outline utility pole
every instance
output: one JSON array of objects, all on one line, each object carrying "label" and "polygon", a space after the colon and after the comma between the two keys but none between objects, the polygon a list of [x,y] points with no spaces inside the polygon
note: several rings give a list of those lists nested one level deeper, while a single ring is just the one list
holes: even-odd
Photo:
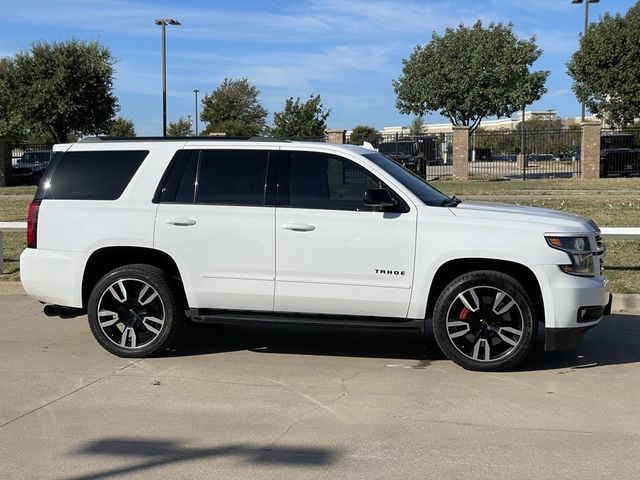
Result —
[{"label": "utility pole", "polygon": [[170,18],[166,19],[155,19],[154,24],[161,26],[162,32],[162,93],[163,115],[163,137],[167,137],[167,116],[166,93],[166,25],[181,25],[180,21]]},{"label": "utility pole", "polygon": [[198,136],[198,96],[199,90],[194,88],[193,92],[195,97],[195,136]]},{"label": "utility pole", "polygon": [[[589,14],[589,3],[599,3],[600,0],[572,0],[571,4],[579,4],[584,3],[585,7],[584,12],[584,29],[583,38],[587,34],[589,27],[589,20],[588,22]],[[584,102],[582,102],[581,113],[581,120],[584,124],[586,115],[586,107]]]}]

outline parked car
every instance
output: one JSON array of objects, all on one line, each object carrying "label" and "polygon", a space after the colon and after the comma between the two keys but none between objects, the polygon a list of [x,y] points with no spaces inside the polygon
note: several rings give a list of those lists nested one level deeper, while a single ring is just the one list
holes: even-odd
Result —
[{"label": "parked car", "polygon": [[496,162],[502,161],[503,162],[516,162],[517,160],[517,155],[515,154],[510,154],[500,153],[502,154],[498,154],[492,155],[492,160]]},{"label": "parked car", "polygon": [[23,153],[17,163],[11,168],[11,180],[13,184],[22,184],[20,183],[37,184],[40,180],[45,170],[49,163],[51,155],[51,151],[28,151]]},{"label": "parked car", "polygon": [[636,138],[633,134],[612,134],[601,136],[600,177],[621,176],[635,176],[640,175],[640,145],[637,144]]},{"label": "parked car", "polygon": [[396,161],[407,168],[415,172],[423,172],[424,166],[437,164],[436,139],[431,137],[424,137],[420,138],[408,138],[386,140],[379,145],[378,150],[379,152]]},{"label": "parked car", "polygon": [[415,166],[418,160],[419,150],[417,141],[410,139],[398,140],[385,141],[379,144],[378,152],[385,155],[406,167]]},{"label": "parked car", "polygon": [[601,272],[604,249],[597,226],[590,220],[560,212],[519,206],[466,202],[445,195],[379,152],[359,146],[279,141],[237,141],[206,138],[184,140],[148,139],[55,145],[51,162],[29,208],[27,244],[20,260],[22,283],[27,293],[45,305],[44,314],[68,317],[87,313],[92,334],[106,350],[122,357],[147,357],[163,351],[177,338],[183,322],[250,324],[255,323],[424,331],[430,321],[438,344],[447,357],[467,369],[494,371],[513,368],[528,357],[536,342],[538,328],[544,328],[547,350],[573,347],[610,310],[610,293]]}]

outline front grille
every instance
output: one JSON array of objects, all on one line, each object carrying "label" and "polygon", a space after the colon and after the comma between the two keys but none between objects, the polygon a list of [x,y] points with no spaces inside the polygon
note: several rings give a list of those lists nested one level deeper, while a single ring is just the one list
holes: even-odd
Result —
[{"label": "front grille", "polygon": [[595,254],[599,256],[603,256],[606,252],[606,248],[600,234],[596,234],[595,238],[596,242],[596,250]]},{"label": "front grille", "polygon": [[604,242],[603,242],[600,234],[595,235],[596,250],[594,253],[595,256],[599,257],[600,275],[603,276],[604,274],[604,259],[606,252],[606,248]]}]

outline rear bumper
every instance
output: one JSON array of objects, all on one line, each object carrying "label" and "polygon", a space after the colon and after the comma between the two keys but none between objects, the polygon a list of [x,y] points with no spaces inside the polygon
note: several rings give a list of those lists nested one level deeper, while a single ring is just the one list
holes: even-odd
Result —
[{"label": "rear bumper", "polygon": [[27,248],[22,253],[20,257],[20,276],[23,287],[28,295],[41,302],[69,307],[82,308],[82,276],[87,257],[84,253]]}]

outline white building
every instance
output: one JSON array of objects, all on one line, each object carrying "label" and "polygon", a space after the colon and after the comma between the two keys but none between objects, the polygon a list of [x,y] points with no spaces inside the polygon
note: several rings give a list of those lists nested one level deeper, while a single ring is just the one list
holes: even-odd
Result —
[{"label": "white building", "polygon": [[[515,130],[517,124],[521,122],[522,118],[522,112],[513,117],[491,120],[483,120],[480,125],[481,128],[487,130]],[[525,112],[525,122],[533,119],[546,120],[557,120],[558,118],[555,110],[545,110],[543,111],[529,111]],[[444,133],[452,131],[452,124],[448,121],[447,123],[425,124],[423,128],[423,133]],[[381,131],[382,135],[405,134],[411,133],[409,127],[397,126],[384,127]],[[581,124],[581,117],[565,117],[562,122],[567,125]],[[585,118],[585,120],[590,121],[601,122],[593,115]]]}]

